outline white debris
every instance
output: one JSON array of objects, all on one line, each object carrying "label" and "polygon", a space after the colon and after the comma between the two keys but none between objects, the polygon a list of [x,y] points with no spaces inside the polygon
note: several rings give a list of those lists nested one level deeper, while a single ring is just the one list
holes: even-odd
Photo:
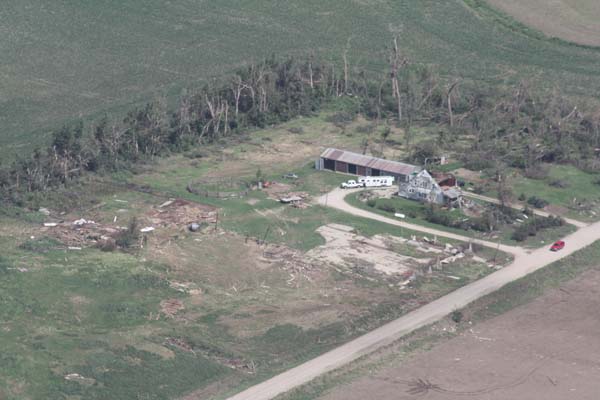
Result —
[{"label": "white debris", "polygon": [[77,373],[73,373],[65,375],[64,379],[67,380],[71,381],[78,380],[85,380],[85,378],[81,375]]},{"label": "white debris", "polygon": [[82,218],[82,219],[77,220],[73,222],[73,225],[77,226],[81,226],[89,224],[91,225],[95,224],[95,222],[91,220],[87,220]]},{"label": "white debris", "polygon": [[44,223],[44,225],[43,223],[44,227],[55,227],[59,224],[55,223]]},{"label": "white debris", "polygon": [[446,275],[446,277],[450,279],[457,280],[457,281],[462,279],[462,278],[455,276],[450,275]]},{"label": "white debris", "polygon": [[164,204],[159,205],[159,208],[162,208],[167,207],[172,204],[173,204],[174,200],[169,200],[163,203]]},{"label": "white debris", "polygon": [[38,211],[44,215],[49,216],[50,214],[50,210],[46,208],[40,208]]},{"label": "white debris", "polygon": [[153,227],[145,227],[141,229],[140,228],[140,232],[145,233],[151,232],[155,230],[155,228]]},{"label": "white debris", "polygon": [[70,246],[69,245],[68,250],[82,250],[82,248],[80,247],[74,247]]}]

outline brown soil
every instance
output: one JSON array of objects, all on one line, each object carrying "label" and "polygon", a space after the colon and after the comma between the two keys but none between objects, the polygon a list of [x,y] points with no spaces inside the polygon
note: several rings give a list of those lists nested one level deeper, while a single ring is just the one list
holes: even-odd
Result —
[{"label": "brown soil", "polygon": [[550,36],[581,44],[596,46],[600,46],[600,3],[596,0],[489,0],[489,3],[523,23],[541,31]]},{"label": "brown soil", "polygon": [[400,365],[388,366],[376,373],[334,390],[321,398],[329,400],[361,400],[367,398],[382,400],[420,399],[445,400],[469,398],[491,400],[534,399],[554,400],[575,399],[597,399],[600,392],[600,342],[597,335],[600,329],[600,271],[592,271],[530,303],[493,319],[474,326],[459,336],[435,347]]},{"label": "brown soil", "polygon": [[168,317],[173,317],[179,312],[185,309],[183,302],[177,299],[168,299],[160,302],[161,312]]}]

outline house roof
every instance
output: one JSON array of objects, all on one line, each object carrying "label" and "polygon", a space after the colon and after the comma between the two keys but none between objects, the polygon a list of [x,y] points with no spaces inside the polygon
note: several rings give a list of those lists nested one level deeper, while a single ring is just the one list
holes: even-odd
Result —
[{"label": "house roof", "polygon": [[458,189],[454,188],[449,188],[443,191],[444,196],[445,196],[451,199],[456,199],[462,196],[462,192]]},{"label": "house roof", "polygon": [[421,169],[420,167],[400,162],[383,159],[364,155],[352,152],[331,148],[328,148],[321,154],[321,158],[329,159],[374,169],[397,174],[408,175]]}]

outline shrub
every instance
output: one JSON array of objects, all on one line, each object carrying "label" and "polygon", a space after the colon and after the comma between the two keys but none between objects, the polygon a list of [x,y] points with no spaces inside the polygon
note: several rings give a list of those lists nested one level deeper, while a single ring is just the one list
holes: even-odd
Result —
[{"label": "shrub", "polygon": [[546,207],[549,203],[549,202],[543,199],[539,198],[535,196],[532,196],[527,199],[527,203],[530,205],[531,205],[536,208],[541,208],[539,209]]},{"label": "shrub", "polygon": [[569,183],[563,180],[559,179],[555,179],[550,182],[549,183],[550,186],[558,188],[567,188],[569,187]]},{"label": "shrub", "polygon": [[521,193],[518,198],[519,201],[526,201],[527,198],[525,194],[523,193]]},{"label": "shrub", "polygon": [[376,200],[374,199],[370,199],[366,202],[367,206],[371,207],[375,207],[377,204]]},{"label": "shrub", "polygon": [[288,133],[289,132],[293,134],[300,134],[304,133],[304,129],[301,127],[292,127],[288,129]]},{"label": "shrub", "polygon": [[139,228],[138,230],[139,225],[136,217],[132,217],[129,222],[127,229],[119,233],[115,240],[116,245],[123,249],[127,249],[131,247],[137,243],[140,237]]},{"label": "shrub", "polygon": [[533,216],[526,222],[517,227],[511,236],[512,239],[520,242],[526,240],[530,236],[535,236],[540,230],[550,228],[562,226],[566,223],[562,218],[553,216],[545,217],[541,217]]},{"label": "shrub", "polygon": [[464,316],[462,312],[457,310],[456,310],[451,313],[451,317],[452,321],[458,324],[463,320]]},{"label": "shrub", "polygon": [[547,177],[549,172],[549,168],[546,165],[542,164],[536,164],[534,165],[529,167],[525,169],[524,174],[527,177],[531,179],[541,180]]},{"label": "shrub", "polygon": [[526,229],[523,229],[523,226],[518,226],[520,227],[516,228],[514,232],[512,233],[511,238],[512,239],[518,242],[521,242],[526,240],[528,236],[528,233]]},{"label": "shrub", "polygon": [[382,203],[377,205],[377,208],[381,210],[387,212],[394,213],[396,212],[396,208],[392,205],[388,203]]}]

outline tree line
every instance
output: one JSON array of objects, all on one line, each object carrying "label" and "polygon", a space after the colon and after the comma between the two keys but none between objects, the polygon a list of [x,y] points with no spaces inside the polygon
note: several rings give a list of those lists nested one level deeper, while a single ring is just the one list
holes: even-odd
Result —
[{"label": "tree line", "polygon": [[[50,190],[67,185],[84,174],[115,171],[158,157],[184,151],[235,135],[245,130],[277,124],[299,116],[314,115],[333,102],[343,98],[350,114],[361,114],[377,123],[393,123],[405,129],[405,143],[414,161],[419,162],[444,148],[458,146],[459,139],[468,139],[468,151],[462,151],[464,163],[472,169],[499,169],[506,166],[518,167],[533,175],[542,162],[569,162],[587,170],[600,170],[600,109],[584,105],[579,107],[557,91],[547,93],[532,89],[525,80],[511,88],[444,77],[431,67],[415,63],[404,57],[395,40],[388,50],[387,71],[376,72],[349,64],[346,52],[343,58],[343,66],[313,57],[279,59],[274,57],[244,67],[199,89],[180,94],[175,109],[168,110],[164,101],[154,101],[132,110],[122,119],[114,121],[106,117],[86,126],[83,122],[54,131],[49,145],[0,167],[0,198],[16,202],[24,193]],[[414,126],[424,126],[438,130],[437,140],[413,144]]]}]

